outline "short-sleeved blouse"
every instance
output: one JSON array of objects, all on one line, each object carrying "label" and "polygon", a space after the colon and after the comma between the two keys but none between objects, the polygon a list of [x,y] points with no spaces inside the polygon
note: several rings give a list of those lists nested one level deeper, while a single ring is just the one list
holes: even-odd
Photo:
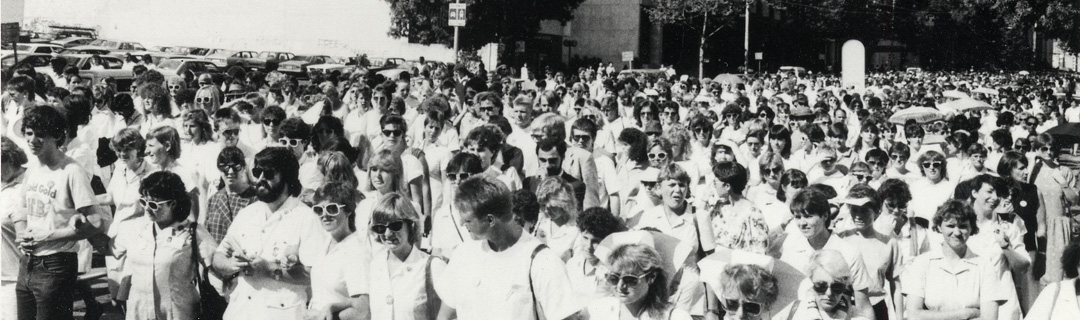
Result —
[{"label": "short-sleeved blouse", "polygon": [[365,233],[359,232],[354,232],[338,243],[332,245],[333,238],[327,237],[326,244],[329,248],[327,254],[316,262],[311,268],[311,286],[312,296],[309,309],[318,310],[325,306],[336,303],[346,302],[352,297],[369,293],[368,268],[370,253],[362,246],[359,238]]},{"label": "short-sleeved blouse", "polygon": [[[933,250],[916,257],[901,277],[903,285],[902,292],[908,296],[924,298],[925,307],[929,310],[938,311],[948,311],[969,308],[977,308],[985,301],[1006,301],[1016,294],[1011,277],[1006,272],[1002,260],[977,255],[970,250],[958,261],[950,266],[940,250]],[[949,290],[939,290],[947,283]]]}]

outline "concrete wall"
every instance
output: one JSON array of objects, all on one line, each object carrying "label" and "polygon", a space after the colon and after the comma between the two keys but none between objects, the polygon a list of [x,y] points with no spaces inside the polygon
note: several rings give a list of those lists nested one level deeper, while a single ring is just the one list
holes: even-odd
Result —
[{"label": "concrete wall", "polygon": [[440,45],[428,46],[407,43],[404,39],[393,39],[387,35],[390,22],[389,5],[383,0],[191,0],[185,1],[159,0],[35,0],[26,2],[24,24],[49,24],[53,23],[97,27],[102,38],[139,41],[146,46],[196,46],[246,50],[280,50],[303,54],[350,55],[356,53],[366,53],[373,57],[398,57],[413,59],[423,56],[430,60],[450,61],[453,57],[452,49]]},{"label": "concrete wall", "polygon": [[574,19],[572,23],[572,39],[578,40],[578,45],[574,50],[573,55],[597,57],[606,62],[612,62],[620,65],[622,51],[634,51],[636,56],[640,56],[638,52],[641,20],[641,0],[585,0],[574,13]]}]

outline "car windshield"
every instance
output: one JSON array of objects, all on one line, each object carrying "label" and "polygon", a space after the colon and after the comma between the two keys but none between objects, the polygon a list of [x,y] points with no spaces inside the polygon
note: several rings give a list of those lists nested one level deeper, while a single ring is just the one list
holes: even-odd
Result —
[{"label": "car windshield", "polygon": [[91,41],[89,45],[95,46],[108,47],[117,47],[117,43],[116,42],[102,39]]},{"label": "car windshield", "polygon": [[276,53],[270,52],[261,52],[263,53],[259,53],[258,57],[261,58],[265,59],[270,58],[274,58],[278,55]]},{"label": "car windshield", "polygon": [[171,59],[163,59],[156,65],[160,69],[178,69],[182,62],[183,61]]}]

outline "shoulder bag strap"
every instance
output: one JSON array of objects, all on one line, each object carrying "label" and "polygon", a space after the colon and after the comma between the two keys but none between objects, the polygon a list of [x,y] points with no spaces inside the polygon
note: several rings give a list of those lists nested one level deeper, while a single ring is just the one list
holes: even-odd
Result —
[{"label": "shoulder bag strap", "polygon": [[438,296],[436,290],[435,292],[431,267],[434,260],[435,259],[443,260],[445,262],[444,258],[434,255],[429,255],[427,263],[427,268],[425,272],[425,285],[426,303],[427,319],[435,319],[439,312],[439,307],[441,304],[441,300]]},{"label": "shoulder bag strap", "polygon": [[544,243],[535,248],[531,255],[530,260],[529,268],[528,270],[529,288],[532,299],[533,306],[535,319],[540,320],[539,310],[532,279],[532,269],[533,261],[539,252],[548,247]]},{"label": "shoulder bag strap", "polygon": [[797,300],[793,302],[789,311],[789,315],[785,318],[789,320],[795,319],[794,318],[797,313],[801,300]]},{"label": "shoulder bag strap", "polygon": [[202,264],[199,251],[197,237],[197,223],[193,222],[189,227],[189,231],[191,240],[191,256],[192,262],[195,268],[195,283],[197,284],[203,280],[206,275],[200,272],[199,268]]}]

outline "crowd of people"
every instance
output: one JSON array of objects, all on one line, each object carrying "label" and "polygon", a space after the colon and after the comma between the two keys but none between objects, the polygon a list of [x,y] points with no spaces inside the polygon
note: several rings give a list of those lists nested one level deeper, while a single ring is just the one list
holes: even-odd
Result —
[{"label": "crowd of people", "polygon": [[[150,65],[133,66],[136,79],[130,88],[119,88],[116,79],[87,80],[22,68],[4,84],[2,125],[3,319],[72,319],[75,300],[86,302],[86,320],[111,312],[133,319],[1078,319],[1080,243],[1074,243],[1080,176],[1068,163],[1080,157],[1079,134],[1052,130],[1080,119],[1079,75],[1066,73],[898,72],[868,74],[865,88],[843,88],[835,75],[771,73],[732,79],[699,79],[675,73],[620,73],[610,67],[583,67],[570,74],[546,69],[543,75],[510,68],[419,63],[393,80],[365,70],[299,78],[236,68],[191,79],[164,76]],[[96,256],[103,256],[111,302],[98,302],[81,274],[91,271]],[[961,99],[980,102],[968,110],[944,107]]]}]

